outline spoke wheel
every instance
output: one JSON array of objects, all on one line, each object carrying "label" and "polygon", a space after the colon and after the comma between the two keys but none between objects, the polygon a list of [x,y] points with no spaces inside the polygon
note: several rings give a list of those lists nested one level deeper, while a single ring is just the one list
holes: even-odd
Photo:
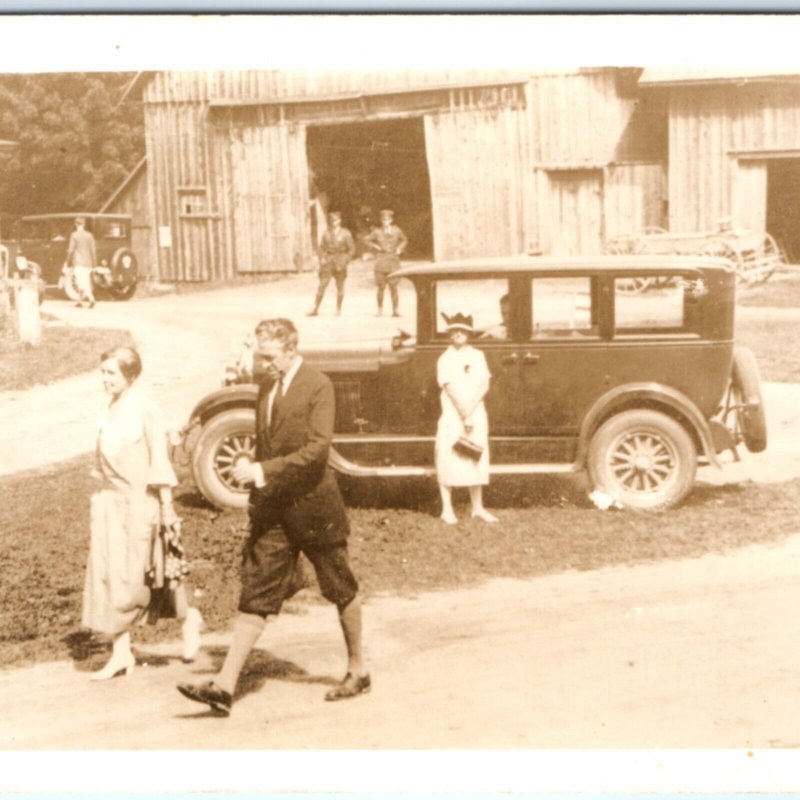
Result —
[{"label": "spoke wheel", "polygon": [[625,411],[606,421],[595,434],[590,445],[588,464],[591,479],[595,487],[628,507],[645,510],[659,510],[674,505],[684,498],[693,485],[697,461],[696,449],[691,436],[677,421],[660,412],[648,410]]},{"label": "spoke wheel", "polygon": [[192,468],[197,488],[209,502],[216,506],[238,508],[246,507],[250,487],[238,483],[233,475],[233,469],[241,459],[254,460],[255,450],[255,414],[252,408],[235,408],[221,413],[210,420],[203,428],[193,451]]}]

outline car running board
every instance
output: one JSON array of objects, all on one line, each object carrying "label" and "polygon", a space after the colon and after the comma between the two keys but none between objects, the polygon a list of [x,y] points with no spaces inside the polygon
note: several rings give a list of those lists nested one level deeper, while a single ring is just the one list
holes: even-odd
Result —
[{"label": "car running board", "polygon": [[[330,449],[328,463],[333,469],[342,474],[351,477],[435,477],[436,471],[434,467],[406,465],[402,466],[365,466],[357,464],[345,458],[335,450]],[[582,468],[578,463],[548,463],[546,464],[491,464],[489,470],[492,475],[559,474],[569,474],[577,472]]]}]

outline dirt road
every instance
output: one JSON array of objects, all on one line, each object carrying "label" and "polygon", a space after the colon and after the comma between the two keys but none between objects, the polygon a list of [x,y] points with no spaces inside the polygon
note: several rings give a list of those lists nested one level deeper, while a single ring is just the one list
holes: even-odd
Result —
[{"label": "dirt road", "polygon": [[177,681],[206,679],[228,637],[205,637],[199,662],[189,667],[177,660],[177,644],[139,651],[140,664],[131,676],[96,685],[67,661],[0,673],[0,748],[184,748],[780,748],[800,746],[797,641],[800,623],[794,611],[800,602],[800,535],[779,548],[752,547],[732,555],[581,573],[572,572],[526,581],[497,581],[474,590],[372,600],[366,608],[366,632],[374,689],[369,695],[335,705],[323,702],[322,695],[341,667],[342,649],[333,610],[316,606],[306,615],[283,615],[269,625],[243,679],[244,690],[229,719],[214,718],[176,693]]}]

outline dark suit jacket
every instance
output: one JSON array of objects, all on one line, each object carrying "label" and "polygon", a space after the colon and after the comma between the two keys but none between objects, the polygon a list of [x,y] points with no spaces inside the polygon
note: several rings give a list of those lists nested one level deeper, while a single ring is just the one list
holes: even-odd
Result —
[{"label": "dark suit jacket", "polygon": [[335,401],[333,385],[328,377],[303,362],[294,377],[275,414],[274,425],[267,425],[268,398],[271,384],[261,385],[258,395],[256,421],[256,460],[261,464],[267,486],[251,491],[251,517],[254,535],[267,527],[282,525],[290,542],[306,544],[328,544],[344,541],[349,531],[346,513],[336,480],[327,464],[328,455],[334,429]]}]

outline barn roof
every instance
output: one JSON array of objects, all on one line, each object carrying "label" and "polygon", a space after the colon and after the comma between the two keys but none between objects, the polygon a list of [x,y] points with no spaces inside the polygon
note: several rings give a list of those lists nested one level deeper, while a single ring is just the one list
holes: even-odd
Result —
[{"label": "barn roof", "polygon": [[147,160],[145,155],[129,173],[109,197],[103,204],[100,210],[100,214],[104,212],[114,203],[130,184],[141,172],[145,168]]},{"label": "barn roof", "polygon": [[739,67],[689,68],[646,68],[639,79],[639,85],[643,87],[651,86],[656,87],[729,83],[742,85],[757,82],[800,82],[800,69],[792,69],[769,67]]}]

